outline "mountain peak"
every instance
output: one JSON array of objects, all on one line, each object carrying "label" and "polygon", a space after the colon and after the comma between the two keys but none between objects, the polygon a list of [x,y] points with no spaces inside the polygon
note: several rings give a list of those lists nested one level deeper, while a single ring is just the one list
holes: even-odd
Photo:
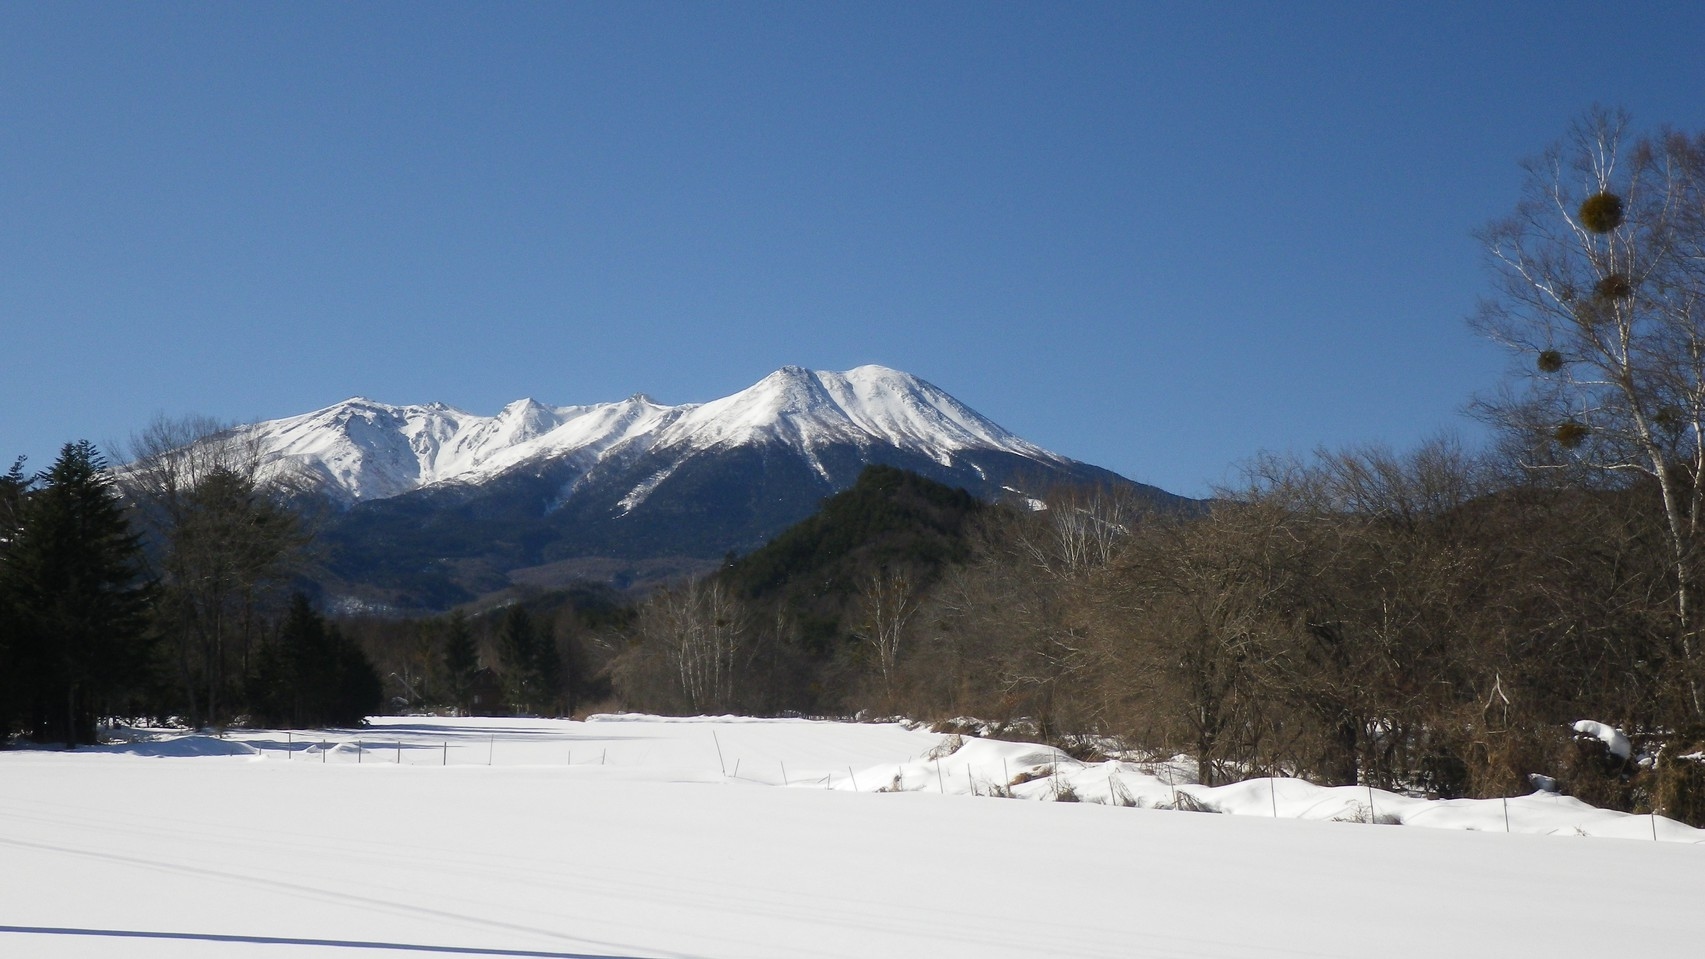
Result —
[{"label": "mountain peak", "polygon": [[358,395],[323,411],[250,426],[275,460],[293,460],[321,477],[328,492],[346,502],[380,499],[443,482],[479,483],[526,465],[571,460],[582,475],[612,456],[627,460],[666,451],[679,458],[702,450],[774,445],[800,452],[826,476],[816,451],[845,444],[858,449],[893,448],[950,468],[965,451],[996,451],[1050,464],[1069,462],[1004,430],[933,385],[910,374],[878,365],[864,365],[845,372],[820,372],[788,364],[738,393],[701,404],[663,405],[641,392],[619,402],[555,408],[528,397],[510,403],[494,416],[473,415],[441,403],[394,407]]}]

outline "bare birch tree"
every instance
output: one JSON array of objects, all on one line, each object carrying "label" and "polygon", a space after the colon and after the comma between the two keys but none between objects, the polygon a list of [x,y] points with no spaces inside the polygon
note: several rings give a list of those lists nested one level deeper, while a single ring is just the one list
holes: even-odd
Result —
[{"label": "bare birch tree", "polygon": [[886,708],[892,708],[894,696],[894,683],[901,646],[909,625],[919,608],[921,598],[916,577],[905,569],[896,567],[884,567],[870,573],[862,580],[856,602],[856,621],[855,632],[869,648],[875,659],[881,679]]},{"label": "bare birch tree", "polygon": [[746,607],[719,581],[694,579],[683,585],[655,593],[642,608],[637,626],[642,642],[660,647],[686,705],[695,712],[729,709],[735,705],[738,682],[752,655],[752,625]]},{"label": "bare birch tree", "polygon": [[1705,715],[1698,661],[1697,567],[1701,517],[1705,512],[1705,410],[1705,137],[1666,132],[1655,137],[1632,138],[1624,112],[1595,108],[1576,122],[1563,142],[1528,164],[1524,193],[1512,216],[1483,230],[1497,289],[1475,319],[1476,328],[1520,358],[1523,388],[1480,403],[1485,415],[1526,437],[1531,467],[1578,466],[1613,476],[1644,476],[1654,486],[1667,531],[1680,659],[1696,716]]}]

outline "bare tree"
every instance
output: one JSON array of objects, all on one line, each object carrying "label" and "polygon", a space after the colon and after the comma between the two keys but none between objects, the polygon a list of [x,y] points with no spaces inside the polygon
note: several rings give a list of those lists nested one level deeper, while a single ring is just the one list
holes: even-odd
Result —
[{"label": "bare tree", "polygon": [[134,502],[151,537],[160,573],[162,630],[174,655],[187,711],[195,724],[222,720],[250,662],[265,614],[283,599],[283,593],[309,538],[300,518],[284,501],[297,488],[290,473],[268,465],[253,435],[204,418],[157,419],[131,440],[129,464],[119,473],[122,487]]},{"label": "bare tree", "polygon": [[[749,613],[741,602],[719,581],[694,578],[687,583],[654,593],[641,607],[635,629],[642,649],[633,651],[643,659],[647,651],[660,654],[687,709],[697,712],[734,708],[739,682],[753,655],[752,630]],[[641,674],[636,668],[629,675]]]},{"label": "bare tree", "polygon": [[1482,231],[1496,278],[1496,294],[1476,316],[1475,327],[1520,358],[1522,388],[1480,402],[1488,417],[1525,437],[1530,467],[1584,467],[1614,476],[1644,475],[1652,485],[1666,525],[1679,646],[1695,715],[1705,715],[1697,659],[1698,527],[1705,512],[1705,259],[1705,137],[1666,132],[1655,137],[1632,138],[1626,113],[1596,108],[1577,121],[1563,142],[1528,164],[1524,194],[1513,215]]},{"label": "bare tree", "polygon": [[909,625],[918,611],[921,597],[915,575],[900,567],[883,567],[869,573],[862,581],[855,601],[856,633],[868,647],[875,658],[881,679],[886,708],[892,708],[895,690],[895,679],[901,646]]}]

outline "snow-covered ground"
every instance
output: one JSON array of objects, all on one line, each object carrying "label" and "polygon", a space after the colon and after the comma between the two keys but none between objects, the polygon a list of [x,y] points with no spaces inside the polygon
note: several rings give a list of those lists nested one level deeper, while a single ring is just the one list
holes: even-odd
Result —
[{"label": "snow-covered ground", "polygon": [[[1705,833],[1666,820],[1606,813],[1557,796],[1429,803],[1374,790],[1262,779],[1212,790],[1180,782],[1178,769],[1070,762],[1046,747],[968,739],[948,756],[949,738],[897,726],[774,720],[599,717],[592,721],[384,719],[361,731],[241,732],[223,738],[139,734],[135,743],[74,752],[0,752],[0,957],[330,957],[432,955],[580,957],[1141,957],[1696,954],[1702,936],[1696,903],[1705,883]],[[1026,773],[1018,800],[1077,795],[1078,804],[981,798]],[[1172,812],[1181,803],[1236,815]]]}]

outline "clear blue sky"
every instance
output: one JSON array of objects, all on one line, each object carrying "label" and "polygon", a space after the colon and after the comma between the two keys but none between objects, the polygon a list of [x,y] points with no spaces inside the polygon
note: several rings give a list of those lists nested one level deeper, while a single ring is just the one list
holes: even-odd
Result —
[{"label": "clear blue sky", "polygon": [[0,455],[45,467],[65,440],[122,440],[159,413],[250,420],[305,412],[357,394],[393,403],[441,401],[488,415],[522,395],[560,406],[648,393],[665,402],[703,401],[738,390],[785,363],[837,370],[874,362],[918,373],[1036,443],[1180,493],[1200,495],[1255,452],[1381,441],[1402,447],[1443,428],[1479,435],[1460,409],[1499,377],[1505,361],[1463,323],[1489,282],[1470,232],[1514,205],[1521,158],[1538,152],[1594,101],[1629,107],[1640,125],[1705,129],[1705,4],[1501,3],[1404,4],[626,3],[2,3],[0,18]]}]

